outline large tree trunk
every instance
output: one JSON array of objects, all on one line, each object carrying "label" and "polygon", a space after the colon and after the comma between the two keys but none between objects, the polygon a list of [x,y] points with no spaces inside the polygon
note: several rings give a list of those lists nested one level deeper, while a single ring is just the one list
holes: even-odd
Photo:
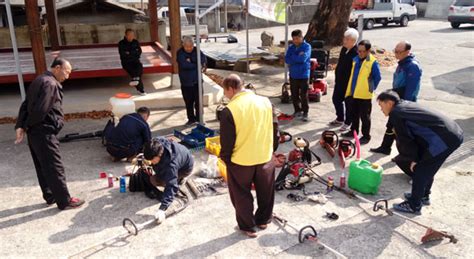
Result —
[{"label": "large tree trunk", "polygon": [[347,28],[353,0],[320,0],[318,7],[308,27],[305,37],[306,41],[319,40],[324,40],[326,45],[333,46],[341,45],[344,33]]}]

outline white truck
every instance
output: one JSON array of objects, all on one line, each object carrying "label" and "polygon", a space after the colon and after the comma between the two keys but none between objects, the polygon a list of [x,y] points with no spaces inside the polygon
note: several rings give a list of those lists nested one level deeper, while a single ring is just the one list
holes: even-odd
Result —
[{"label": "white truck", "polygon": [[390,23],[396,23],[403,27],[407,26],[409,21],[415,20],[417,16],[417,11],[414,0],[369,0],[367,5],[362,8],[366,9],[357,10],[353,9],[350,15],[349,24],[354,27],[357,27],[359,15],[363,15],[364,28],[368,30],[373,29],[376,24],[381,24],[386,27]]}]

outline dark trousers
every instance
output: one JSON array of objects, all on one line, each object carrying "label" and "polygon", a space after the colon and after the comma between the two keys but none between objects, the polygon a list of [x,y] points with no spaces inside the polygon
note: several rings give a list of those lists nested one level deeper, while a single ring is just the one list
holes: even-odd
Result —
[{"label": "dark trousers", "polygon": [[[190,169],[178,171],[178,183],[179,185],[183,184],[183,180],[191,174],[193,170],[193,168]],[[159,177],[159,176],[155,174],[152,178],[155,178],[151,180],[152,185],[157,186],[166,187],[167,182]]]},{"label": "dark trousers", "polygon": [[392,127],[391,123],[387,122],[386,127],[386,129],[381,146],[383,148],[387,150],[391,150],[392,145],[396,138],[395,134],[393,131],[393,125]]},{"label": "dark trousers", "polygon": [[337,120],[339,121],[343,121],[347,125],[351,125],[352,121],[352,115],[350,111],[350,103],[346,102],[345,94],[345,90],[341,87],[335,86],[334,93],[333,91],[332,101],[336,111]]},{"label": "dark trousers", "polygon": [[142,80],[143,68],[143,67],[142,63],[138,60],[134,62],[129,62],[125,63],[123,62],[121,63],[124,70],[128,73],[131,78],[138,77],[140,78],[137,86],[135,86],[138,92],[144,92],[144,88]]},{"label": "dark trousers", "polygon": [[186,111],[188,120],[194,122],[199,120],[199,110],[200,112],[199,103],[199,92],[198,85],[196,84],[192,86],[182,86],[181,89],[186,108]]},{"label": "dark trousers", "polygon": [[[232,163],[227,164],[228,180],[228,184],[231,201],[236,211],[236,217],[239,228],[244,231],[255,232],[256,225],[262,225],[267,224],[271,221],[274,203],[275,191],[274,192],[275,170],[273,161],[269,161],[268,163],[252,166],[243,166]],[[252,182],[255,186],[258,208],[254,214],[254,200],[251,192]]]},{"label": "dark trousers", "polygon": [[308,79],[294,79],[290,78],[290,84],[291,96],[295,112],[299,112],[308,113],[309,108],[308,101],[308,87],[309,89]]},{"label": "dark trousers", "polygon": [[362,121],[362,135],[367,138],[371,138],[370,134],[371,122],[371,114],[372,104],[371,100],[359,99],[348,97],[348,101],[350,104],[350,109],[352,116],[352,122],[351,131],[357,130],[355,131],[359,134],[359,122]]},{"label": "dark trousers", "polygon": [[125,147],[119,146],[109,143],[107,143],[106,148],[107,152],[113,157],[117,159],[129,158],[134,156],[138,154],[139,153],[135,148],[131,147]]},{"label": "dark trousers", "polygon": [[69,204],[70,195],[67,187],[64,167],[61,161],[61,156],[59,150],[59,142],[56,135],[36,132],[28,132],[27,136],[28,138],[28,143],[33,160],[37,175],[37,176],[45,201],[50,202],[56,201],[58,207],[62,209]]},{"label": "dark trousers", "polygon": [[417,208],[421,206],[421,199],[426,196],[429,196],[434,179],[434,176],[438,171],[446,160],[457,148],[453,148],[446,151],[437,156],[427,160],[423,160],[417,163],[414,169],[414,172],[411,172],[409,167],[410,167],[411,162],[407,161],[396,163],[405,173],[411,177],[413,181],[412,184],[411,198],[409,200],[410,204],[413,208]]}]

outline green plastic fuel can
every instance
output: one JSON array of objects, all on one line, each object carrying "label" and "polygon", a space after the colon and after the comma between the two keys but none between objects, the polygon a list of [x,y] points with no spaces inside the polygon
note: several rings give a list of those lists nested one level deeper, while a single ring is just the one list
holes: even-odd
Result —
[{"label": "green plastic fuel can", "polygon": [[380,185],[382,181],[383,169],[380,165],[373,164],[366,160],[355,160],[350,163],[349,170],[348,187],[364,194],[377,194]]}]

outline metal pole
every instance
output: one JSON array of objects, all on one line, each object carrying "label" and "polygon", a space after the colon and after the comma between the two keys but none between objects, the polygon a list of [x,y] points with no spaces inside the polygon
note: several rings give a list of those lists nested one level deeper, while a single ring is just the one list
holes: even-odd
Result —
[{"label": "metal pole", "polygon": [[246,33],[246,69],[247,73],[250,73],[250,69],[249,52],[249,30],[248,26],[249,8],[249,1],[251,0],[246,0],[246,10],[245,15]]},{"label": "metal pole", "polygon": [[225,31],[227,34],[228,30],[228,26],[227,13],[227,0],[224,0],[224,25]]},{"label": "metal pole", "polygon": [[202,72],[201,56],[200,43],[200,38],[199,17],[199,0],[195,0],[195,36],[196,44],[197,60],[198,78],[198,82],[199,104],[199,123],[202,124],[204,123],[203,116],[203,97]]},{"label": "metal pole", "polygon": [[14,24],[13,22],[11,9],[10,0],[6,0],[5,3],[6,10],[7,14],[8,24],[12,45],[14,56],[16,67],[21,96],[22,101],[24,101],[26,97],[23,79],[22,73],[19,56],[15,33],[14,28]]},{"label": "metal pole", "polygon": [[[216,16],[217,28],[217,32],[221,32],[221,22],[220,11],[220,7],[217,7],[216,10]],[[217,0],[216,1],[217,3]]]},{"label": "metal pole", "polygon": [[[287,53],[288,47],[288,38],[289,16],[288,18],[289,12],[288,13],[289,8],[288,1],[286,1],[285,12],[285,54]],[[285,70],[284,77],[284,82],[287,83],[288,83],[288,63],[287,65],[285,61],[284,66]]]},{"label": "metal pole", "polygon": [[359,33],[359,36],[358,41],[360,42],[363,38],[363,34],[364,20],[364,16],[365,15],[361,14],[358,17],[358,24],[357,28]]}]

